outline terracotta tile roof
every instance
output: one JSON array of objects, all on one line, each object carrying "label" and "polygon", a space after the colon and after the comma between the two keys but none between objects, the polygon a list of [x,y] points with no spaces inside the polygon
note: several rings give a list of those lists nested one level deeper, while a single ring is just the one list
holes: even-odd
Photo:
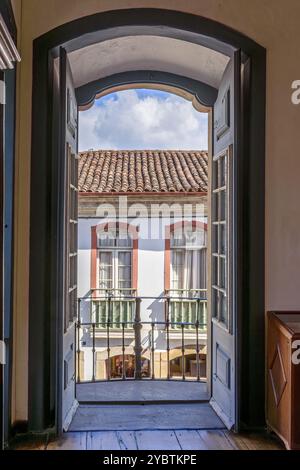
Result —
[{"label": "terracotta tile roof", "polygon": [[154,150],[150,151],[142,150],[137,151],[129,150],[108,151],[104,150],[81,152],[79,158],[79,192],[112,193],[118,192],[123,193],[198,192],[207,192],[208,176],[208,154],[204,151],[166,151]]}]

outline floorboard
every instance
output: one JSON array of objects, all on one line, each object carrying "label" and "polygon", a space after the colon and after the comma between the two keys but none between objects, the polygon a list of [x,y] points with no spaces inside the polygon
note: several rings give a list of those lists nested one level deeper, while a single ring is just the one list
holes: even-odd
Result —
[{"label": "floorboard", "polygon": [[87,432],[70,432],[65,434],[59,439],[55,441],[50,442],[47,446],[47,450],[87,450]]},{"label": "floorboard", "polygon": [[285,448],[282,442],[273,434],[270,435],[265,433],[242,433],[240,434],[228,433],[228,438],[236,445],[239,450],[284,450]]},{"label": "floorboard", "polygon": [[91,432],[87,433],[87,450],[121,450],[121,449],[118,437],[116,433],[112,431],[107,431],[105,432]]},{"label": "floorboard", "polygon": [[201,438],[196,430],[177,430],[175,433],[181,448],[181,449],[186,450],[205,450],[208,448],[207,447]]},{"label": "floorboard", "polygon": [[234,446],[232,445],[224,432],[220,430],[199,430],[198,433],[204,444],[208,450],[234,450]]},{"label": "floorboard", "polygon": [[140,431],[136,433],[136,438],[137,442],[138,450],[181,450],[181,448],[175,433],[174,431]]},{"label": "floorboard", "polygon": [[275,436],[264,433],[251,433],[235,434],[226,430],[178,430],[160,431],[155,430],[151,431],[115,431],[67,433],[60,439],[47,443],[47,438],[40,439],[23,439],[19,438],[11,448],[16,450],[102,450],[192,450],[284,450],[284,446]]},{"label": "floorboard", "polygon": [[120,431],[116,432],[119,442],[121,450],[137,450],[137,446],[136,433],[132,431]]}]

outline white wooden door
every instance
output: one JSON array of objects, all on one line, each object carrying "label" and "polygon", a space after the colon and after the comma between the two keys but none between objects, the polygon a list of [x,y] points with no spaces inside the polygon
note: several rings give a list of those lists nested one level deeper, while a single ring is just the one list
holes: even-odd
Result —
[{"label": "white wooden door", "polygon": [[78,404],[75,398],[75,331],[76,327],[75,322],[77,315],[77,235],[78,225],[77,218],[78,206],[77,201],[78,189],[77,184],[78,176],[78,158],[77,154],[78,124],[78,111],[71,70],[65,50],[61,48],[60,55],[60,79],[62,132],[61,141],[61,154],[64,178],[64,194],[62,198],[64,208],[64,238],[63,242],[64,260],[64,291],[63,346],[62,369],[63,373],[62,386],[62,418],[63,430],[67,429],[77,408]]},{"label": "white wooden door", "polygon": [[212,317],[212,394],[211,405],[229,429],[235,427],[237,419],[236,368],[236,315],[235,306],[236,291],[235,287],[236,239],[236,206],[235,202],[236,180],[237,141],[240,94],[240,53],[238,50],[233,56],[224,73],[217,100],[214,109],[214,134],[213,139],[214,145],[212,167],[211,197],[212,205],[211,228],[211,256],[212,290],[211,295]]}]

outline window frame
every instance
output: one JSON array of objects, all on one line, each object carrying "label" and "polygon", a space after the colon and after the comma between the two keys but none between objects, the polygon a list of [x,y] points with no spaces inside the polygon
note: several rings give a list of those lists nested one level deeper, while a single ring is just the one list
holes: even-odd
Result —
[{"label": "window frame", "polygon": [[[99,251],[106,252],[111,251],[126,252],[131,251],[131,287],[128,289],[131,295],[136,295],[138,287],[138,239],[139,227],[121,222],[103,223],[91,227],[91,273],[90,288],[93,296],[96,297],[99,292]],[[109,226],[111,226],[113,230],[123,230],[127,232],[132,242],[130,247],[99,247],[98,240],[99,239],[98,235],[102,232],[110,232]]]},{"label": "window frame", "polygon": [[[133,246],[124,248],[114,247],[104,248],[97,246],[97,280],[96,278],[97,285],[97,289],[101,289],[107,290],[118,291],[122,292],[122,289],[126,289],[133,290],[132,283],[133,285]],[[119,285],[119,269],[120,265],[119,254],[121,253],[130,253],[130,287],[122,288]],[[111,267],[112,271],[111,275],[111,279],[107,279],[111,282],[111,287],[100,287],[101,280],[100,275],[101,264],[100,259],[101,253],[111,253]],[[124,265],[125,267],[129,267],[129,265]],[[124,282],[128,280],[125,279]]]},{"label": "window frame", "polygon": [[[233,325],[232,310],[230,307],[231,297],[230,291],[232,282],[232,273],[229,263],[231,247],[232,233],[231,207],[232,181],[232,146],[229,146],[213,157],[212,162],[212,166],[217,163],[219,171],[221,158],[225,158],[224,184],[220,185],[221,176],[214,172],[218,179],[216,187],[213,179],[211,188],[212,204],[212,239],[211,262],[211,274],[212,282],[211,287],[212,321],[216,323],[226,331],[230,333]],[[225,192],[225,207],[224,218],[221,220],[221,212],[222,208],[220,202],[218,205],[218,212],[216,221],[216,200],[215,195],[221,192]],[[225,300],[226,311],[224,320],[220,311],[220,292]],[[219,285],[222,278],[222,270],[220,260],[224,260],[225,266],[223,271],[224,275],[224,285]],[[223,242],[220,233],[220,227],[225,227],[225,242]],[[217,273],[215,273],[215,269],[214,260],[217,260]],[[217,240],[216,242],[214,230],[217,226]],[[217,292],[218,298],[216,303],[214,296]]]},{"label": "window frame", "polygon": [[[164,284],[166,293],[175,290],[172,285],[172,253],[177,250],[181,250],[194,251],[204,249],[208,250],[208,240],[207,223],[202,221],[194,220],[190,221],[180,221],[170,225],[166,227],[165,236],[165,263]],[[176,246],[172,246],[172,239],[177,230],[181,230],[183,234],[185,230],[189,230],[191,229],[194,233],[198,230],[204,230],[204,241],[206,244],[199,246],[200,245],[192,246],[184,246],[180,245]]]}]

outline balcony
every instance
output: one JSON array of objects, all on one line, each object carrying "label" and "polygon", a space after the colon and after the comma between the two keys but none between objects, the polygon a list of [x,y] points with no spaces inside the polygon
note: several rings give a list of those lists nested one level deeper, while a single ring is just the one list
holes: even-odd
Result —
[{"label": "balcony", "polygon": [[134,334],[133,329],[133,325],[135,316],[136,298],[136,289],[92,289],[84,298],[79,299],[80,317],[85,317],[83,323],[91,323],[91,330],[90,335],[95,334],[95,338],[105,338],[107,335],[107,330],[109,327],[109,333],[111,338],[119,338],[122,330],[125,338],[133,338]]},{"label": "balcony", "polygon": [[[85,298],[79,299],[79,312],[77,326],[77,362],[78,366],[77,375],[78,382],[95,382],[103,380],[122,379],[164,379],[201,380],[205,375],[203,370],[206,352],[207,307],[206,290],[182,291],[166,291],[162,297],[144,297],[137,296],[135,291],[92,290]],[[147,314],[147,318],[141,319],[141,306],[143,306],[143,317]],[[80,372],[80,367],[89,371],[88,378],[86,372]],[[83,361],[89,361],[89,366],[83,365]],[[153,304],[156,310],[151,310]],[[83,359],[84,354],[88,359]]]},{"label": "balcony", "polygon": [[182,289],[165,290],[167,302],[166,313],[166,319],[169,319],[170,325],[172,330],[181,329],[181,325],[185,322],[187,330],[194,330],[197,322],[198,322],[200,330],[206,331],[207,319],[207,289],[190,289],[188,290]]},{"label": "balcony", "polygon": [[89,323],[94,324],[97,330],[106,330],[109,322],[111,330],[132,329],[134,324],[136,305],[138,299],[142,302],[148,300],[157,300],[164,303],[165,323],[169,323],[170,329],[179,331],[184,323],[187,330],[194,330],[197,322],[200,330],[206,331],[207,319],[207,289],[196,289],[186,290],[182,289],[170,290],[165,290],[165,296],[153,299],[149,297],[137,297],[135,289],[92,289],[86,296],[79,300],[79,312],[81,317],[83,303],[88,303],[89,307]]}]

